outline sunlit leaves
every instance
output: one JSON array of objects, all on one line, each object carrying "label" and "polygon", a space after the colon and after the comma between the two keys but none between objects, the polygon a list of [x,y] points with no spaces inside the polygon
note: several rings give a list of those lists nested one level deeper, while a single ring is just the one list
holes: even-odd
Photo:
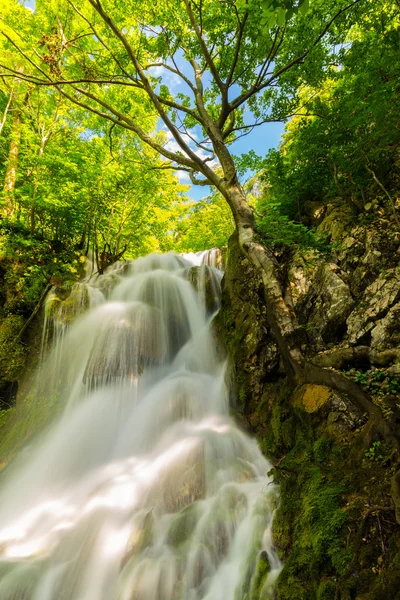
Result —
[{"label": "sunlit leaves", "polygon": [[[393,3],[388,1],[368,11],[364,11],[357,26],[347,37],[348,41],[336,58],[336,62],[319,77],[315,86],[301,86],[298,93],[301,106],[306,107],[287,126],[281,151],[271,150],[264,164],[269,200],[279,204],[284,213],[292,218],[302,211],[304,202],[339,197],[343,202],[365,210],[372,203],[367,201],[369,190],[375,185],[371,171],[389,186],[398,180],[398,169],[396,153],[400,143],[398,116],[400,109],[398,90],[398,77],[400,70],[399,50],[400,40],[398,27],[399,11]],[[384,207],[388,214],[392,216],[392,207]]]}]

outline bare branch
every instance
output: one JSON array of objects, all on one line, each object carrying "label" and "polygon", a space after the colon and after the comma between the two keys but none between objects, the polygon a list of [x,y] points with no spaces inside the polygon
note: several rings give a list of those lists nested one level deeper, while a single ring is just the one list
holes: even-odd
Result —
[{"label": "bare branch", "polygon": [[193,13],[190,0],[184,0],[184,1],[188,15],[201,47],[204,56],[207,64],[213,76],[216,83],[220,89],[224,93],[225,91],[225,86],[220,77],[216,66],[209,51],[205,42],[204,37],[200,28]]},{"label": "bare branch", "polygon": [[[273,61],[279,49],[279,48],[283,41],[286,29],[286,27],[281,28],[283,29],[277,28],[275,34],[274,39],[269,52],[262,66],[261,67],[259,75],[256,80],[255,87],[257,87],[267,74],[272,61]],[[281,32],[281,37],[279,42],[276,46],[280,30]]]},{"label": "bare branch", "polygon": [[177,68],[176,67],[174,68],[167,64],[162,62],[155,62],[157,63],[152,63],[148,64],[145,66],[143,66],[143,70],[146,70],[153,67],[162,67],[176,75],[182,79],[189,86],[192,91],[194,91],[194,87],[192,82]]},{"label": "bare branch", "polygon": [[189,171],[189,175],[191,182],[195,185],[206,186],[210,185],[210,182],[206,179],[197,179],[194,174],[194,171],[190,170],[192,171]]},{"label": "bare branch", "polygon": [[[73,9],[89,26],[100,43],[109,53],[123,74],[130,79],[135,80],[124,68],[118,59],[111,50],[98,33],[94,26],[87,17],[84,16],[79,9],[70,1],[72,0],[67,0],[70,5]],[[139,82],[138,83],[139,86]]]},{"label": "bare branch", "polygon": [[112,79],[96,79],[84,78],[72,80],[44,80],[30,74],[22,74],[0,63],[0,67],[9,71],[9,74],[6,73],[0,74],[0,77],[11,77],[15,78],[17,76],[21,79],[36,85],[50,87],[57,87],[65,85],[75,85],[83,83],[96,84],[102,85],[104,84],[117,85],[138,88],[138,87],[135,83],[120,81]]},{"label": "bare branch", "polygon": [[236,44],[234,56],[229,74],[225,83],[225,85],[227,88],[231,85],[237,64],[240,54],[240,52],[244,31],[248,17],[247,11],[244,16],[242,21],[239,20],[239,24],[236,39],[237,39]]},{"label": "bare branch", "polygon": [[[43,74],[46,79],[50,79],[46,72],[29,57],[6,33],[2,32],[4,36],[29,63],[36,69]],[[12,71],[12,69],[9,69],[1,64],[2,68],[6,68],[6,70]]]}]

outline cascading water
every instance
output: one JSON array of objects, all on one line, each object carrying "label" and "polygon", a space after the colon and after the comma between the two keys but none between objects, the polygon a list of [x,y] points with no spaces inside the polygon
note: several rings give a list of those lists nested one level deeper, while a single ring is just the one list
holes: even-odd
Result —
[{"label": "cascading water", "polygon": [[[181,256],[171,254],[141,258],[130,263],[117,263],[104,275],[79,284],[63,302],[50,294],[47,309],[47,327],[51,326],[54,339],[53,349],[40,371],[40,394],[55,394],[66,407],[53,425],[17,457],[2,476],[0,491],[0,600],[234,600],[272,598],[273,585],[281,566],[272,545],[271,524],[278,491],[266,475],[270,467],[253,440],[239,430],[229,417],[227,391],[224,382],[224,366],[218,363],[209,329],[210,308],[204,298],[204,285],[208,294],[217,294],[220,278],[209,265],[195,279],[193,263]],[[217,307],[216,296],[209,306]]]}]

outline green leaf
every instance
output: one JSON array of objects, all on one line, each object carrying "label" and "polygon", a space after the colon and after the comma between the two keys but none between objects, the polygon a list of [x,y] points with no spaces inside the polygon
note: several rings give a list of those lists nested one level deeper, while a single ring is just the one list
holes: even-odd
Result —
[{"label": "green leaf", "polygon": [[305,16],[309,9],[309,0],[302,0],[301,4],[300,2],[299,5],[299,12],[304,16]]},{"label": "green leaf", "polygon": [[283,8],[279,8],[277,12],[277,23],[279,27],[281,27],[285,24],[286,18],[286,10]]},{"label": "green leaf", "polygon": [[294,8],[290,8],[287,10],[286,17],[286,21],[288,22],[293,16],[295,12]]}]

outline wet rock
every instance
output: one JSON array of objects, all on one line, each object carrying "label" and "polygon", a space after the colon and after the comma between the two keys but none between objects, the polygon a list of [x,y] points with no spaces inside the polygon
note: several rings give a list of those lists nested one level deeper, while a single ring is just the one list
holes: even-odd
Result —
[{"label": "wet rock", "polygon": [[199,295],[200,299],[204,306],[208,315],[211,315],[217,311],[220,303],[221,287],[221,282],[222,274],[214,269],[206,265],[202,265],[200,266],[194,266],[184,270],[184,276],[192,285]]},{"label": "wet rock", "polygon": [[126,564],[132,556],[141,552],[142,552],[152,545],[154,541],[154,519],[153,512],[151,509],[144,517],[140,525],[135,528],[134,531],[129,540],[126,553],[122,561],[122,565]]},{"label": "wet rock", "polygon": [[212,323],[218,341],[230,359],[231,374],[235,384],[231,392],[231,403],[239,414],[250,414],[253,408],[260,403],[263,392],[263,384],[268,381],[275,381],[281,373],[279,353],[275,342],[270,332],[261,278],[247,258],[243,257],[237,242],[236,236],[232,236],[228,245],[226,269],[222,283],[223,290],[221,308]]},{"label": "wet rock", "polygon": [[155,499],[159,495],[161,490],[164,507],[169,512],[176,512],[181,510],[198,500],[203,499],[206,495],[205,462],[203,444],[199,444],[196,448],[183,456],[181,460],[172,466],[164,476],[160,480],[160,488],[155,488]]},{"label": "wet rock", "polygon": [[54,327],[64,327],[72,323],[73,320],[88,309],[90,305],[90,301],[89,286],[83,283],[77,283],[65,282],[63,285],[54,287],[50,292],[46,300],[45,308],[48,319],[53,321]]},{"label": "wet rock", "polygon": [[198,521],[197,504],[192,504],[179,512],[173,519],[167,534],[167,543],[174,547],[177,547],[189,539]]}]

